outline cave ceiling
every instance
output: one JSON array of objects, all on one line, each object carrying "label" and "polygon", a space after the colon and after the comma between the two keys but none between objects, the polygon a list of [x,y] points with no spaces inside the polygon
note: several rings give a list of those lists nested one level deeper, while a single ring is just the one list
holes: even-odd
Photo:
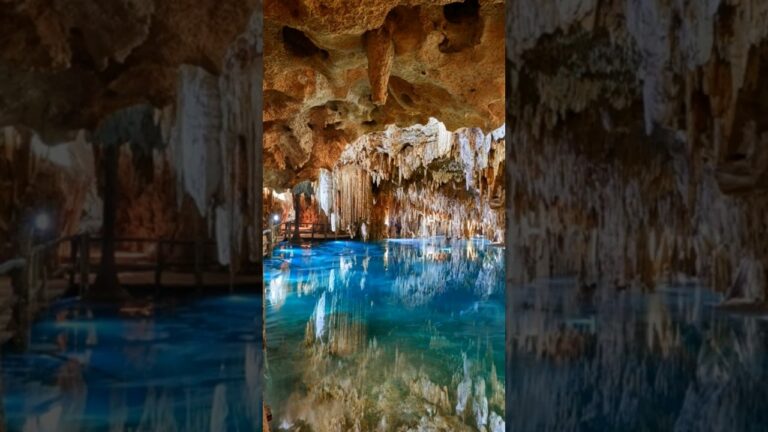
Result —
[{"label": "cave ceiling", "polygon": [[264,141],[265,185],[279,188],[317,178],[318,170],[332,168],[346,147],[362,135],[383,130],[392,124],[402,127],[427,123],[431,117],[441,120],[449,130],[475,126],[488,133],[504,123],[504,1],[469,1],[462,3],[439,1],[385,1],[360,2],[332,1],[265,2],[264,44],[265,62],[264,87]]},{"label": "cave ceiling", "polygon": [[0,3],[0,126],[11,125],[33,129],[47,141],[69,140],[77,129],[94,129],[101,119],[120,108],[139,103],[149,103],[159,108],[173,103],[177,87],[178,67],[183,64],[196,65],[215,74],[221,72],[230,44],[246,29],[249,19],[257,5],[256,1],[225,0],[217,1],[180,0],[168,1],[146,0],[110,0],[95,2],[84,2],[72,0],[5,0]]}]

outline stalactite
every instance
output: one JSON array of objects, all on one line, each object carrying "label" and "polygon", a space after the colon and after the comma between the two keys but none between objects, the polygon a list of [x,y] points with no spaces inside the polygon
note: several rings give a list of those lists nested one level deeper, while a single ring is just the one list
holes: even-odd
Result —
[{"label": "stalactite", "polygon": [[317,200],[320,209],[329,217],[334,207],[334,177],[332,172],[324,169],[320,169],[319,177],[314,188],[316,192]]},{"label": "stalactite", "polygon": [[[263,68],[263,41],[262,36],[263,20],[259,12],[250,17],[247,28],[230,47],[226,55],[224,69],[218,81],[218,85],[221,98],[221,127],[219,137],[223,169],[222,186],[222,208],[226,211],[220,215],[227,219],[228,230],[222,230],[217,236],[217,244],[226,244],[233,256],[230,261],[234,271],[241,266],[244,252],[252,263],[257,261],[262,253],[262,235],[261,230],[262,156],[260,151],[262,138],[263,94],[262,84]],[[259,9],[260,0],[255,5]]]},{"label": "stalactite", "polygon": [[222,166],[220,156],[218,136],[221,125],[221,118],[219,88],[217,78],[198,67],[184,66],[179,69],[179,80],[176,107],[176,120],[170,144],[174,154],[174,159],[179,187],[179,200],[186,193],[192,197],[201,216],[207,214],[210,198],[216,190],[222,176]]},{"label": "stalactite", "polygon": [[[404,128],[389,126],[383,131],[364,135],[346,148],[337,163],[337,170],[355,167],[365,170],[377,187],[373,218],[366,218],[370,232],[376,236],[419,236],[446,235],[459,238],[471,235],[482,235],[502,243],[505,226],[503,210],[504,180],[499,174],[504,157],[505,128],[501,127],[487,134],[476,128],[465,128],[450,133],[441,122],[433,118],[425,125],[416,125]],[[344,195],[338,195],[337,199],[344,201]],[[346,221],[349,216],[339,218]]]},{"label": "stalactite", "polygon": [[[218,259],[223,264],[230,264],[235,271],[242,266],[242,252],[252,262],[258,260],[261,254],[261,155],[257,150],[261,142],[262,91],[261,84],[263,43],[261,37],[262,21],[259,14],[253,14],[247,29],[230,47],[224,60],[224,69],[220,76],[214,76],[199,67],[185,65],[180,68],[175,117],[170,135],[170,145],[173,150],[173,160],[179,188],[179,204],[185,193],[192,197],[200,215],[210,215],[209,222],[218,245]],[[160,118],[168,116],[164,111]]]},{"label": "stalactite", "polygon": [[334,201],[335,207],[334,213],[338,214],[337,224],[341,229],[356,233],[358,225],[371,219],[371,207],[373,203],[371,181],[370,175],[364,169],[354,166],[344,166],[334,171],[334,184],[336,188],[337,197]]}]

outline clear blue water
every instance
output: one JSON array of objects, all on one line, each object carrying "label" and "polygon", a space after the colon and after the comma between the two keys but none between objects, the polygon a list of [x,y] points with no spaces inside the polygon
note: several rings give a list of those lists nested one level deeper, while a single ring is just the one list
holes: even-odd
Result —
[{"label": "clear blue water", "polygon": [[261,430],[263,374],[262,334],[261,330],[262,298],[258,296],[230,296],[192,300],[174,306],[160,307],[149,317],[131,317],[118,314],[115,310],[92,308],[73,301],[58,304],[31,329],[29,350],[20,354],[4,349],[0,364],[2,371],[2,404],[5,423],[10,431],[234,431]]},{"label": "clear blue water", "polygon": [[556,280],[525,287],[511,287],[508,296],[507,335],[508,339],[507,400],[507,420],[511,431],[768,431],[768,315],[729,312],[717,307],[721,297],[693,283],[660,287],[653,293],[598,289],[592,296],[579,291],[572,280]]},{"label": "clear blue water", "polygon": [[433,430],[493,430],[503,430],[504,400],[504,290],[503,249],[489,244],[486,240],[454,241],[432,238],[365,243],[343,241],[280,247],[265,264],[265,303],[267,384],[265,398],[273,413],[272,430],[404,430],[421,427],[441,427]]}]

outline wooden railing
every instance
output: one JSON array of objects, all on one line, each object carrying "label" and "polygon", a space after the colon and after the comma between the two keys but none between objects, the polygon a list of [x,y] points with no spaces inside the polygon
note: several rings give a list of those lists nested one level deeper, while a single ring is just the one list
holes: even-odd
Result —
[{"label": "wooden railing", "polygon": [[[18,257],[0,265],[0,275],[16,270],[22,270],[25,276],[15,284],[22,284],[21,292],[34,295],[41,283],[43,288],[48,277],[59,278],[66,275],[71,287],[78,284],[81,294],[88,290],[92,268],[98,268],[101,253],[94,254],[94,248],[100,248],[102,238],[81,234],[61,238],[36,245],[26,250],[21,249],[17,252]],[[215,247],[216,243],[211,241],[138,238],[115,238],[117,252],[126,252],[118,246],[128,243],[142,245],[137,249],[150,252],[143,256],[121,261],[118,255],[116,265],[118,273],[132,271],[154,271],[154,284],[161,285],[163,271],[170,269],[179,270],[186,273],[193,273],[197,284],[202,284],[202,275],[204,270],[213,266],[221,268],[215,258],[215,253],[210,253],[211,246]],[[176,253],[178,249],[182,249],[181,253]],[[79,275],[79,283],[75,281]]]},{"label": "wooden railing", "polygon": [[[129,243],[144,246],[137,248],[144,251],[150,250],[150,254],[146,255],[149,260],[144,261],[132,259],[130,263],[122,263],[118,260],[116,264],[118,273],[129,271],[154,271],[154,284],[158,286],[162,285],[162,275],[165,270],[172,269],[194,274],[196,285],[202,285],[202,275],[204,270],[212,265],[216,267],[221,267],[215,259],[215,253],[209,253],[211,246],[215,249],[216,243],[212,241],[139,238],[115,238],[116,250],[121,250],[119,245]],[[79,248],[73,244],[73,251],[70,255],[72,266],[69,280],[74,280],[74,267],[80,267],[83,275],[90,275],[90,269],[94,264],[91,259],[92,245],[100,247],[102,239],[97,237],[90,238],[87,234],[81,237]],[[178,254],[173,253],[178,249],[182,249],[182,253]],[[79,249],[80,258],[76,257]],[[83,250],[87,254],[82,256]],[[151,254],[154,250],[154,258]],[[85,284],[87,290],[87,280]]]},{"label": "wooden railing", "polygon": [[[311,239],[320,238],[333,238],[348,237],[348,235],[340,232],[333,232],[331,229],[331,225],[326,223],[298,223],[300,236],[307,236]],[[284,238],[290,238],[294,235],[296,227],[296,222],[286,222],[280,225],[281,227]]]},{"label": "wooden railing", "polygon": [[[272,225],[268,228],[263,230],[264,256],[270,256],[275,246],[281,242],[294,239],[296,235],[296,222],[283,222],[285,223]],[[327,223],[299,223],[299,238],[313,240],[350,238],[349,233],[338,231],[334,233],[331,229],[331,225]]]},{"label": "wooden railing", "polygon": [[[16,257],[0,263],[0,276],[10,277],[12,290],[9,304],[0,304],[0,310],[11,310],[12,319],[10,325],[21,329],[31,313],[49,302],[48,286],[51,281],[58,280],[60,288],[78,289],[81,296],[89,290],[91,277],[100,264],[101,238],[85,234],[61,238],[31,246],[28,241],[26,247],[22,245],[14,251],[9,249],[4,255]],[[203,283],[203,271],[214,268],[219,271],[223,268],[216,259],[215,242],[198,240],[179,240],[124,237],[115,239],[117,253],[116,260],[117,273],[149,271],[154,273],[153,283],[157,287],[161,286],[163,273],[171,270],[183,273],[194,274],[195,284],[200,288]],[[120,246],[128,243],[138,245],[140,256],[127,257],[119,255],[126,250]]]}]

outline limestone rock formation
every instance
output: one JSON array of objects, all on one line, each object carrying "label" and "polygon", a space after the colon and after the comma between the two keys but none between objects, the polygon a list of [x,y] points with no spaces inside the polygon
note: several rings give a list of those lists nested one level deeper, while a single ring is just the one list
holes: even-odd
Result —
[{"label": "limestone rock formation", "polygon": [[[260,166],[262,71],[262,10],[260,0],[201,3],[197,1],[111,0],[91,5],[65,0],[10,0],[0,4],[0,126],[9,126],[48,145],[72,141],[83,131],[96,148],[110,137],[93,133],[114,113],[149,105],[156,110],[150,130],[163,136],[140,154],[128,155],[134,166],[122,162],[120,191],[128,193],[128,199],[119,206],[118,224],[124,233],[180,236],[168,226],[168,217],[186,206],[185,196],[191,197],[200,215],[206,216],[219,243],[219,261],[239,266],[260,256]],[[142,126],[129,120],[119,120],[116,146],[131,143]],[[186,223],[175,217],[177,228]],[[153,200],[160,200],[159,208],[153,208]],[[148,223],[158,223],[153,229],[144,225]]]},{"label": "limestone rock formation", "polygon": [[147,101],[160,108],[174,101],[176,90],[176,70],[181,63],[197,65],[215,74],[222,73],[230,44],[247,28],[249,18],[258,6],[257,0],[212,2],[206,8],[198,1],[112,0],[90,4],[69,0],[8,0],[0,3],[0,87],[0,125],[22,125],[33,129],[48,141],[80,128],[93,129],[105,115],[122,107]]},{"label": "limestone rock formation", "polygon": [[265,187],[284,189],[305,180],[317,180],[320,169],[331,169],[347,145],[366,133],[383,131],[389,124],[403,127],[427,123],[430,117],[438,118],[450,130],[477,126],[487,133],[503,124],[504,76],[503,2],[499,0],[454,2],[449,1],[377,0],[358,2],[332,2],[300,0],[288,2],[271,1],[265,3],[264,149],[265,165]]},{"label": "limestone rock formation", "polygon": [[[506,63],[507,75],[508,176],[507,211],[510,217],[508,276],[515,283],[558,274],[577,273],[585,285],[600,282],[613,287],[636,283],[651,289],[657,282],[683,273],[700,277],[705,285],[724,291],[733,283],[766,280],[751,273],[765,268],[768,256],[765,248],[768,201],[764,192],[768,133],[765,74],[768,57],[767,3],[758,1],[710,1],[694,2],[595,0],[556,1],[513,0],[508,2]],[[765,285],[738,289],[753,301],[765,300]],[[737,274],[749,271],[751,275],[737,278]]]}]

